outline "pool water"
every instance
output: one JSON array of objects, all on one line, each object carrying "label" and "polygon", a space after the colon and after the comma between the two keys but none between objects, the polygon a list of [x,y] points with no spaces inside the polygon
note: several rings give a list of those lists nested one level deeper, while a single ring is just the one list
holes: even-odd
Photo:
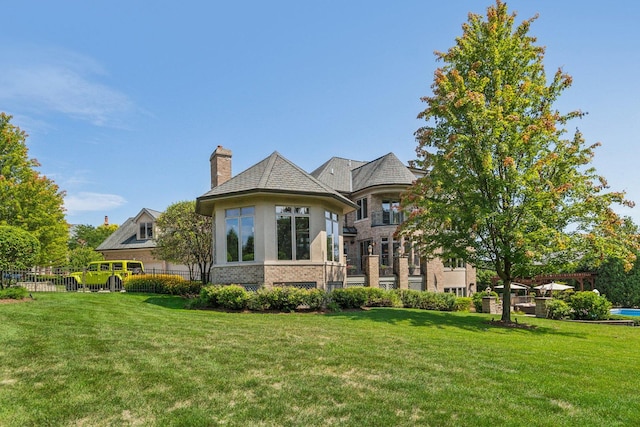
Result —
[{"label": "pool water", "polygon": [[611,310],[611,314],[621,315],[630,316],[640,316],[640,309],[620,308],[618,309],[613,309]]}]

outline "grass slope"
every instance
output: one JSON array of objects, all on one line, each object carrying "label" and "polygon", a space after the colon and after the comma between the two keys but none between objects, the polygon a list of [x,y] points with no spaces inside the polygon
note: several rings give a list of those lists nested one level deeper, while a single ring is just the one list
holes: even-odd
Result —
[{"label": "grass slope", "polygon": [[34,302],[0,305],[0,426],[76,425],[81,426],[131,425],[192,426],[204,425],[310,426],[319,425],[372,426],[498,426],[617,426],[640,425],[640,399],[638,377],[640,328],[579,324],[520,318],[538,326],[535,330],[507,329],[486,324],[487,316],[465,313],[447,313],[397,309],[380,309],[330,314],[244,314],[182,310],[182,300],[176,297],[124,294],[37,294]]}]

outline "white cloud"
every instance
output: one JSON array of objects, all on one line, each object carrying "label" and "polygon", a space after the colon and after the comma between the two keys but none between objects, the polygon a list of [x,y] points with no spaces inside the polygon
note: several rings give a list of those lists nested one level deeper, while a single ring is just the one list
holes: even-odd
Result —
[{"label": "white cloud", "polygon": [[68,214],[73,215],[81,212],[96,211],[104,211],[122,206],[126,203],[125,199],[119,195],[87,192],[80,192],[76,194],[68,194],[65,198],[64,204]]},{"label": "white cloud", "polygon": [[26,47],[20,50],[18,55],[5,54],[0,60],[0,65],[3,71],[0,75],[0,101],[12,105],[13,109],[17,108],[40,113],[53,112],[60,113],[101,126],[119,127],[124,125],[124,119],[137,109],[127,95],[98,81],[105,74],[103,69],[93,60],[71,52],[50,49],[46,50]]}]

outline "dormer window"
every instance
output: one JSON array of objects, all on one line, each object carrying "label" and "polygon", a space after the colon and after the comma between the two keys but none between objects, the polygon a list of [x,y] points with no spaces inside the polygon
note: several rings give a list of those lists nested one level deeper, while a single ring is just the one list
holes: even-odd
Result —
[{"label": "dormer window", "polygon": [[152,239],[153,237],[153,223],[151,222],[142,222],[139,226],[139,239],[141,240],[145,240]]}]

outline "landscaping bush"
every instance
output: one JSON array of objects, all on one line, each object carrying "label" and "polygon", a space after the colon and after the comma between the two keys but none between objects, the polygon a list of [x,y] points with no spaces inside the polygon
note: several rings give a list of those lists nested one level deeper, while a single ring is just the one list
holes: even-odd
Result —
[{"label": "landscaping bush", "polygon": [[252,299],[257,299],[259,302],[258,307],[262,307],[262,310],[268,310],[285,311],[287,312],[294,311],[301,305],[306,304],[306,291],[295,287],[290,287],[275,287],[268,289],[259,289],[256,293],[252,295]]},{"label": "landscaping bush", "polygon": [[402,307],[402,303],[400,299],[396,293],[392,291],[388,291],[380,288],[366,287],[368,288],[364,288],[367,295],[367,299],[364,305],[368,307]]},{"label": "landscaping bush", "polygon": [[419,308],[427,310],[446,311],[454,311],[455,307],[456,297],[454,293],[450,293],[422,292],[420,298],[420,306]]},{"label": "landscaping bush", "polygon": [[231,310],[242,310],[247,308],[249,300],[251,299],[251,295],[245,289],[245,288],[239,285],[229,285],[220,287],[217,291],[216,297],[217,305],[220,307]]},{"label": "landscaping bush", "polygon": [[261,288],[254,292],[248,292],[242,286],[236,285],[223,286],[219,285],[210,285],[203,287],[197,300],[190,304],[190,308],[222,308],[234,310],[247,309],[254,311],[265,311],[269,310],[280,311],[294,311],[300,307],[305,306],[312,310],[318,310],[324,306],[326,299],[326,293],[319,289],[313,289],[307,290],[294,287],[283,287]]},{"label": "landscaping bush", "polygon": [[605,320],[609,318],[610,312],[612,305],[604,296],[601,296],[594,292],[588,291],[576,292],[569,301],[569,305],[572,310],[572,317],[577,320]]},{"label": "landscaping bush", "polygon": [[194,308],[205,307],[214,308],[219,306],[217,297],[219,291],[221,287],[220,285],[208,285],[201,288],[199,296],[189,307]]},{"label": "landscaping bush", "polygon": [[368,298],[367,292],[365,287],[352,287],[350,288],[339,288],[332,291],[329,296],[331,301],[335,302],[340,308],[345,309],[359,308],[364,306]]},{"label": "landscaping bush", "polygon": [[455,301],[455,311],[470,311],[471,307],[473,304],[472,298],[470,297],[457,297]]},{"label": "landscaping bush", "polygon": [[421,291],[406,289],[399,289],[394,291],[400,299],[403,307],[408,308],[420,308],[420,296],[422,293]]},{"label": "landscaping bush", "polygon": [[0,299],[14,299],[19,300],[27,297],[28,293],[29,294],[26,288],[19,286],[21,287],[15,286],[17,287],[11,287],[0,290]]},{"label": "landscaping bush", "polygon": [[565,319],[571,316],[572,311],[568,304],[564,301],[559,299],[554,299],[546,301],[546,317],[550,319],[559,320]]},{"label": "landscaping bush", "polygon": [[415,308],[428,310],[447,311],[452,311],[456,310],[456,296],[451,293],[441,293],[421,291],[411,290],[397,290],[396,292],[402,303],[403,307],[408,308]]},{"label": "landscaping bush", "polygon": [[184,296],[189,295],[195,295],[199,294],[201,287],[201,283],[186,280],[178,275],[154,275],[145,274],[141,275],[136,275],[125,278],[124,283],[124,287],[127,292],[146,292],[162,294],[180,295]]},{"label": "landscaping bush", "polygon": [[308,290],[305,296],[305,303],[309,308],[311,310],[318,310],[323,309],[326,303],[327,299],[327,294],[323,290],[315,288],[317,289],[312,289]]}]

